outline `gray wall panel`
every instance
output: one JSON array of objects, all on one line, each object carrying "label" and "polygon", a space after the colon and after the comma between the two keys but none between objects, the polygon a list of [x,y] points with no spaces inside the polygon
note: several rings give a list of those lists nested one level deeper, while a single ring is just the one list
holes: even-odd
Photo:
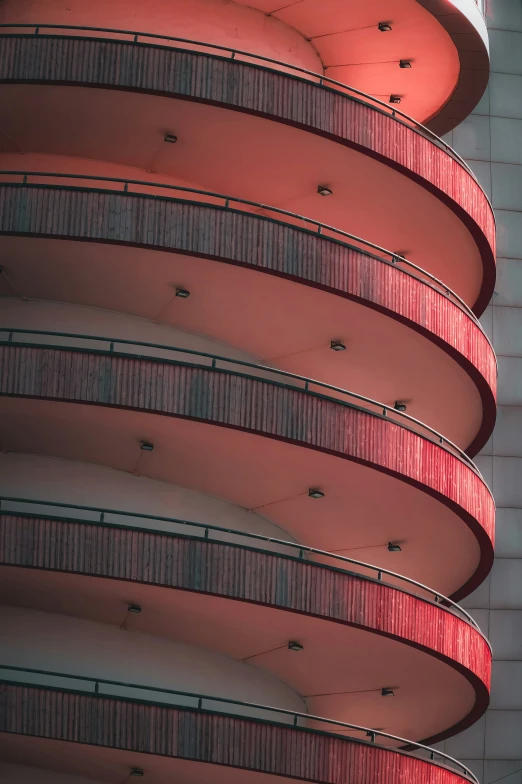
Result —
[{"label": "gray wall panel", "polygon": [[497,542],[495,563],[489,579],[463,602],[489,636],[494,652],[491,704],[486,716],[473,727],[440,745],[445,751],[463,760],[485,784],[522,784],[522,0],[486,0],[486,17],[490,38],[492,72],[488,91],[472,115],[446,138],[467,160],[491,198],[495,210],[498,234],[498,278],[492,302],[481,320],[497,351],[499,372],[497,425],[492,437],[478,458],[477,463],[493,491],[497,506]]}]

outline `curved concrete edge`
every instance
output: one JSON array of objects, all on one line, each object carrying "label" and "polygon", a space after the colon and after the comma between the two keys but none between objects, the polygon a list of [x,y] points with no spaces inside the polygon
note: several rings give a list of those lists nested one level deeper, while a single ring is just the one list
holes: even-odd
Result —
[{"label": "curved concrete edge", "polygon": [[[409,592],[404,588],[314,562],[304,561],[246,544],[205,541],[138,529],[93,524],[88,521],[57,520],[5,512],[0,515],[0,564],[7,567],[17,567],[133,582],[212,595],[305,615],[362,629],[423,651],[447,664],[466,678],[476,693],[475,704],[471,712],[455,725],[436,736],[439,740],[467,727],[481,716],[488,704],[492,654],[488,644],[479,632],[466,621],[435,603]],[[121,552],[129,552],[129,559],[121,559]],[[195,564],[195,568],[187,569],[187,564]]]},{"label": "curved concrete edge", "polygon": [[482,288],[472,310],[479,316],[492,296],[495,280],[495,221],[492,208],[480,184],[459,161],[424,135],[379,109],[313,83],[254,65],[189,51],[103,39],[55,38],[41,34],[32,38],[13,35],[0,39],[0,84],[46,84],[111,89],[154,94],[213,105],[283,123],[324,137],[365,154],[400,172],[433,194],[458,216],[470,231],[482,258],[483,268]]},{"label": "curved concrete edge", "polygon": [[[487,443],[496,421],[496,365],[493,349],[474,322],[453,302],[421,281],[356,249],[319,235],[265,217],[238,211],[225,212],[212,206],[138,195],[50,186],[11,185],[0,183],[0,235],[98,242],[143,247],[195,256],[236,265],[288,279],[349,299],[384,314],[421,334],[452,357],[469,376],[477,387],[482,402],[483,416],[479,429],[466,451],[472,457]],[[89,214],[93,220],[78,224],[77,214]],[[250,249],[248,260],[240,253],[246,244]],[[230,227],[223,232],[223,222],[229,219]],[[235,243],[229,241],[235,231],[238,235]]]},{"label": "curved concrete edge", "polygon": [[450,36],[458,52],[460,64],[460,70],[458,82],[448,102],[434,115],[426,121],[425,125],[440,137],[452,130],[470,114],[479,102],[488,84],[490,68],[488,33],[485,22],[474,0],[416,0],[425,8],[435,16]]},{"label": "curved concrete edge", "polygon": [[[462,598],[476,588],[486,577],[492,567],[495,507],[491,492],[482,479],[464,462],[438,444],[385,418],[292,388],[282,387],[261,379],[193,366],[125,356],[32,346],[2,345],[0,349],[0,396],[50,400],[139,411],[198,421],[251,433],[323,452],[367,466],[395,477],[427,493],[455,512],[472,531],[479,545],[481,556],[475,573],[450,599]],[[248,401],[248,411],[236,401]]]},{"label": "curved concrete edge", "polygon": [[358,784],[367,784],[369,770],[373,780],[418,781],[424,784],[469,784],[469,779],[456,771],[435,762],[413,756],[399,749],[389,749],[367,741],[343,737],[309,728],[298,728],[235,716],[119,699],[115,697],[93,696],[65,690],[2,683],[0,687],[0,732],[47,739],[158,755],[255,771],[261,773],[324,784],[343,784],[348,781]]}]

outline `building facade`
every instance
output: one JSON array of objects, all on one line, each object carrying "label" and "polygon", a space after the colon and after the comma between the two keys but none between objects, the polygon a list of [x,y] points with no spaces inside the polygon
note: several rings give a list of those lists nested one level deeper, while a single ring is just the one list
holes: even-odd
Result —
[{"label": "building facade", "polygon": [[488,89],[473,113],[446,138],[468,162],[491,198],[497,222],[497,279],[492,301],[481,320],[495,347],[499,363],[497,424],[490,440],[476,461],[493,492],[497,505],[495,562],[491,574],[481,587],[463,602],[489,636],[494,652],[490,710],[472,728],[441,745],[450,753],[468,760],[468,764],[485,783],[501,781],[507,784],[519,784],[522,780],[522,582],[521,539],[522,533],[520,483],[521,460],[520,443],[520,326],[521,312],[520,260],[522,256],[521,188],[522,140],[522,3],[517,0],[487,0],[485,10],[490,45],[491,73]]},{"label": "building facade", "polygon": [[[495,589],[516,603],[516,408],[513,313],[504,314],[518,286],[510,249],[516,245],[516,178],[498,173],[516,157],[516,142],[483,151],[483,138],[494,138],[493,98],[504,59],[517,66],[513,46],[494,40],[503,19],[515,20],[518,4],[483,9],[473,0],[442,0],[249,2],[225,0],[93,0],[5,0],[0,6],[0,447],[0,773],[9,784],[147,781],[291,778],[325,784],[413,779],[435,784],[460,784],[513,773],[515,740],[507,751],[504,701],[516,699],[505,683],[516,673],[497,640],[490,713],[491,635],[508,607],[494,605]],[[492,573],[497,488],[501,486],[501,553]],[[495,285],[495,207],[499,209],[501,276]],[[493,343],[500,354],[500,416],[495,435],[497,366]],[[494,78],[488,90],[491,35]]]}]

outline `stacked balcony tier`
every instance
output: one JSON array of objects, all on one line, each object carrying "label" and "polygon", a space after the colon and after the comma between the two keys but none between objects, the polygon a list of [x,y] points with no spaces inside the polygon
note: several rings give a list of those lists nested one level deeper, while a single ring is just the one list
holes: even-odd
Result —
[{"label": "stacked balcony tier", "polygon": [[[391,5],[304,1],[277,11],[264,1],[176,0],[169,14],[154,0],[149,4],[89,4],[39,0],[29,8],[7,1],[0,17],[0,567],[0,756],[2,761],[100,781],[123,782],[131,773],[155,784],[177,777],[190,783],[282,777],[327,784],[420,778],[428,784],[457,784],[474,776],[456,761],[424,746],[467,728],[486,711],[492,650],[474,620],[456,604],[486,577],[493,559],[494,505],[490,490],[472,460],[491,434],[495,419],[496,359],[479,319],[494,288],[495,225],[490,203],[466,164],[429,129],[449,129],[479,100],[487,70],[487,43],[474,5],[464,0],[446,16],[444,3],[397,0]],[[431,94],[425,80],[439,67],[439,77]],[[233,30],[241,31],[242,46],[231,46]]]}]

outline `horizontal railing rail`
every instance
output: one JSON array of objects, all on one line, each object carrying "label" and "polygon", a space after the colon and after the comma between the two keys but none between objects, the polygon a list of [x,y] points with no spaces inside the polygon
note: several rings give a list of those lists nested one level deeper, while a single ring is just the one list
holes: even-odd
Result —
[{"label": "horizontal railing rail", "polygon": [[319,73],[286,62],[238,49],[195,40],[144,32],[108,28],[81,26],[31,23],[11,24],[0,24],[0,37],[20,35],[19,30],[30,31],[23,34],[28,37],[49,35],[41,31],[53,31],[53,37],[64,37],[72,30],[74,37],[97,38],[97,34],[102,34],[101,40],[105,40],[107,36],[119,36],[108,40],[144,45],[152,45],[180,49],[206,55],[217,56],[249,65],[275,71],[300,80],[314,83],[319,87],[344,95],[392,117],[426,138],[447,153],[464,168],[482,189],[475,175],[466,162],[445,141],[412,117],[371,95]]},{"label": "horizontal railing rail", "polygon": [[[228,195],[166,183],[90,175],[36,171],[0,170],[0,186],[36,186],[50,188],[76,188],[80,190],[100,190],[110,192],[167,199],[232,211],[240,211],[261,219],[289,225],[295,229],[318,235],[323,239],[329,240],[349,247],[416,279],[446,297],[469,317],[483,334],[493,351],[491,342],[476,316],[464,300],[435,276],[410,261],[405,257],[355,235],[299,214],[275,207]],[[96,183],[106,187],[94,188],[75,184],[77,180],[89,183]],[[73,182],[71,186],[42,181],[55,179]],[[4,180],[4,177],[19,177],[22,181]],[[31,182],[29,178],[36,178],[37,182]],[[152,189],[154,193],[148,192],[142,189]],[[302,223],[290,223],[288,219]],[[258,211],[246,210],[245,207]]]},{"label": "horizontal railing rail", "polygon": [[[26,499],[18,497],[0,496],[0,514],[15,514],[33,519],[38,518],[138,531],[150,534],[217,542],[244,549],[254,550],[279,557],[303,561],[306,555],[315,555],[331,559],[335,566],[312,560],[305,561],[317,567],[333,569],[362,579],[376,581],[425,601],[438,605],[443,610],[459,617],[473,627],[484,639],[491,649],[489,641],[476,622],[466,610],[446,596],[417,581],[382,567],[327,551],[286,540],[195,521],[91,506],[70,504],[60,502]],[[130,524],[127,520],[152,521],[182,527],[178,530],[161,529]],[[249,544],[250,542],[270,544],[297,552],[293,556],[281,550],[269,550]],[[377,576],[373,577],[345,568],[348,564],[367,570]],[[97,515],[97,519],[73,516],[81,511]],[[240,543],[221,538],[222,534],[239,538]],[[383,575],[398,581],[400,585],[384,582]],[[412,586],[426,593],[413,592],[406,586]],[[68,511],[73,513],[63,516]],[[44,508],[36,510],[36,506]]]},{"label": "horizontal railing rail", "polygon": [[[356,742],[374,744],[400,755],[420,757],[462,774],[475,784],[479,784],[473,773],[464,765],[445,753],[420,743],[378,730],[310,714],[243,701],[157,687],[43,670],[0,664],[0,682],[4,683],[53,689],[152,704],[170,704],[183,709],[209,713],[218,713],[243,719],[267,722],[310,732],[318,732],[347,738],[342,733],[348,731],[359,733],[370,740],[365,741],[358,737],[349,738]],[[61,683],[38,683],[36,678],[31,679],[26,676],[36,676],[70,682],[69,688]],[[407,748],[397,748],[374,743],[380,737]],[[117,689],[127,689],[142,694],[142,698],[118,693]],[[167,695],[172,698],[179,698],[177,702],[160,701],[159,695]],[[323,729],[310,726],[311,722],[319,724]],[[241,710],[234,712],[232,705]],[[147,693],[155,696],[148,698]],[[7,674],[14,673],[12,678]],[[20,679],[15,678],[18,672]]]},{"label": "horizontal railing rail", "polygon": [[[0,345],[23,346],[68,350],[117,356],[124,356],[168,363],[195,366],[259,380],[319,397],[387,420],[414,433],[419,436],[437,444],[463,462],[487,485],[478,468],[467,454],[451,441],[429,426],[409,415],[385,404],[339,387],[265,365],[189,349],[132,340],[63,332],[2,327],[0,331]],[[143,349],[151,349],[155,352],[166,352],[169,356],[161,356],[157,353],[142,354]]]}]

